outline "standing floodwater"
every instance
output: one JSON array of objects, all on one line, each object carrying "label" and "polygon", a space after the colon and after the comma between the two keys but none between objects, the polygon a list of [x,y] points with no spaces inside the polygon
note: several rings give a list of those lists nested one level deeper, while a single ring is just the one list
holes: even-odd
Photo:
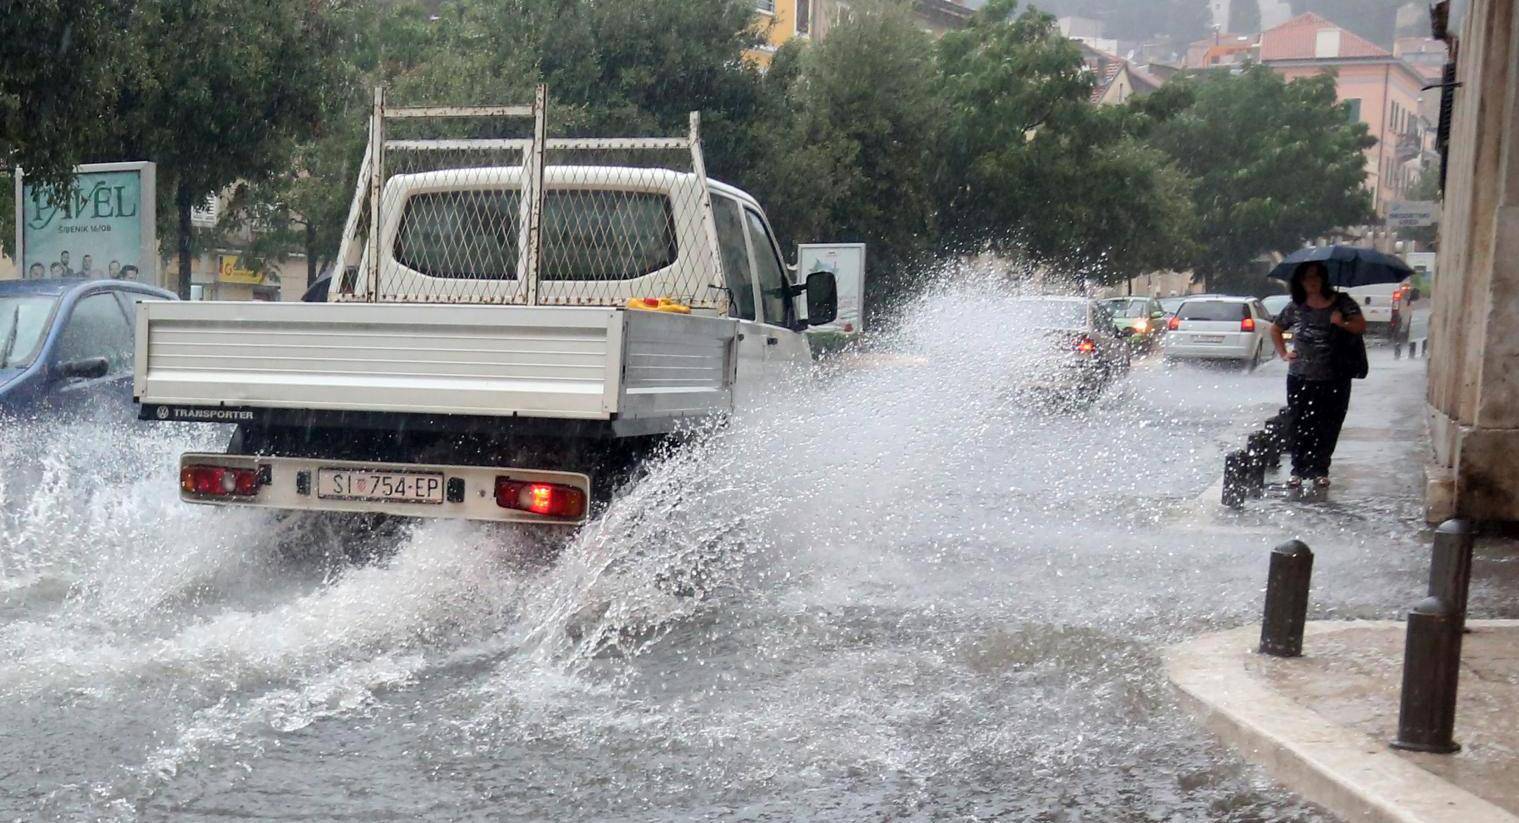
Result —
[{"label": "standing floodwater", "polygon": [[1280,364],[1252,374],[1164,367],[1149,359],[1089,407],[1065,411],[1022,403],[1014,386],[1041,365],[1034,330],[1008,321],[1007,299],[980,287],[925,296],[878,345],[777,389],[751,413],[665,453],[615,504],[553,557],[540,536],[462,521],[383,527],[184,505],[176,498],[176,454],[216,444],[205,430],[5,426],[1,432],[0,557],[0,818],[217,818],[745,819],[1320,820],[1322,816],[1245,766],[1182,714],[1158,666],[1162,644],[1256,618],[1266,549],[1290,529],[1314,546],[1321,568],[1314,609],[1342,616],[1391,616],[1416,558],[1417,500],[1392,498],[1352,523],[1331,513],[1261,512],[1256,544],[1211,528],[1217,503],[1205,498],[1229,438],[1280,405]]}]

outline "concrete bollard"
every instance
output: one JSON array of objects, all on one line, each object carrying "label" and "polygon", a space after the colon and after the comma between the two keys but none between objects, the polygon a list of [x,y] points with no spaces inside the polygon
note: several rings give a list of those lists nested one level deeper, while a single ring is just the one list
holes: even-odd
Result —
[{"label": "concrete bollard", "polygon": [[1265,473],[1267,464],[1265,450],[1260,440],[1262,433],[1257,432],[1250,435],[1247,441],[1246,455],[1248,472],[1246,480],[1246,486],[1247,494],[1253,498],[1259,498],[1263,496],[1265,487]]},{"label": "concrete bollard", "polygon": [[1428,590],[1427,594],[1451,605],[1463,625],[1467,610],[1475,533],[1470,522],[1463,519],[1452,519],[1444,522],[1436,530],[1432,552]]},{"label": "concrete bollard", "polygon": [[1459,751],[1460,747],[1453,739],[1462,637],[1461,620],[1451,604],[1436,597],[1429,597],[1419,603],[1408,613],[1402,688],[1397,736],[1391,744],[1394,748],[1421,752],[1447,754]]},{"label": "concrete bollard", "polygon": [[1295,454],[1296,449],[1294,425],[1295,417],[1290,407],[1284,406],[1279,409],[1278,416],[1281,434],[1280,445],[1281,451],[1286,454]]},{"label": "concrete bollard", "polygon": [[1274,469],[1280,466],[1280,453],[1276,444],[1276,439],[1270,429],[1271,421],[1268,420],[1265,428],[1250,435],[1247,441],[1247,447],[1253,457],[1265,468]]},{"label": "concrete bollard", "polygon": [[1232,508],[1241,508],[1249,492],[1250,458],[1244,450],[1236,450],[1228,453],[1225,457],[1223,487],[1221,496],[1223,505]]},{"label": "concrete bollard", "polygon": [[1313,563],[1313,553],[1307,545],[1297,540],[1290,540],[1274,548],[1271,553],[1259,653],[1282,657],[1301,657]]}]

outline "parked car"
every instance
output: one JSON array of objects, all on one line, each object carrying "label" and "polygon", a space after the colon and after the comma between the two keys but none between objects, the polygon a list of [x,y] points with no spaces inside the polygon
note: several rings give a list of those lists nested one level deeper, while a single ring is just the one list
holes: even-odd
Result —
[{"label": "parked car", "polygon": [[132,378],[134,347],[135,303],[141,300],[177,300],[171,292],[134,282],[74,279],[0,281],[0,412],[26,416],[47,412],[79,411],[101,401],[128,414],[135,412],[132,401]]},{"label": "parked car", "polygon": [[1017,327],[1027,329],[1035,342],[1031,347],[1033,358],[1018,379],[1020,389],[1064,402],[1091,402],[1130,369],[1130,352],[1128,342],[1117,334],[1114,317],[1102,304],[1085,298],[1049,296],[1023,298],[1012,302],[1012,322]]},{"label": "parked car", "polygon": [[1236,361],[1251,371],[1270,354],[1272,347],[1267,326],[1273,319],[1259,299],[1239,297],[1188,298],[1168,323],[1168,332],[1163,342],[1165,356],[1168,361],[1187,359]]},{"label": "parked car", "polygon": [[1152,351],[1166,329],[1166,313],[1157,299],[1144,297],[1121,297],[1102,301],[1102,305],[1113,317],[1117,333],[1128,341],[1135,350]]}]

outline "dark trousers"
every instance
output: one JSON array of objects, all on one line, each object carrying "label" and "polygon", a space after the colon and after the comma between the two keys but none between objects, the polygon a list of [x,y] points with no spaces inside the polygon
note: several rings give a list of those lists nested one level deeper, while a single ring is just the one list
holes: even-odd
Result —
[{"label": "dark trousers", "polygon": [[1327,476],[1333,455],[1348,408],[1351,391],[1351,379],[1309,380],[1290,375],[1287,379],[1288,406],[1293,415],[1295,447],[1292,460],[1292,473],[1302,478],[1315,478]]}]

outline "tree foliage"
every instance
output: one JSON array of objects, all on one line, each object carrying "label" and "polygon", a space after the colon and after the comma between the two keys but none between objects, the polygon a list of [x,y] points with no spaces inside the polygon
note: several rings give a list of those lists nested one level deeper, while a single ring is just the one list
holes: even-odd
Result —
[{"label": "tree foliage", "polygon": [[1164,154],[1138,140],[1142,119],[1127,109],[1095,107],[1090,101],[1094,80],[1075,45],[1057,34],[1050,16],[1031,10],[1018,14],[1009,0],[993,0],[967,29],[946,35],[938,48],[949,113],[942,149],[946,157],[945,174],[938,187],[941,197],[940,218],[951,248],[1019,254],[1045,269],[1109,283],[1164,266],[1187,248],[1191,222],[1188,182]]},{"label": "tree foliage", "polygon": [[[61,0],[37,0],[0,23],[22,46],[0,59],[0,150],[41,170],[90,160],[149,159],[159,163],[164,237],[179,233],[182,277],[190,250],[220,242],[222,233],[253,234],[245,255],[254,263],[304,251],[313,272],[334,256],[356,181],[374,85],[384,85],[393,104],[523,102],[540,81],[550,86],[550,127],[558,134],[681,134],[690,110],[701,110],[708,172],[760,196],[785,243],[831,240],[869,243],[874,304],[910,291],[932,255],[988,252],[1019,257],[1049,270],[1107,284],[1155,269],[1193,269],[1212,284],[1246,283],[1254,259],[1370,216],[1361,151],[1370,139],[1336,102],[1331,80],[1285,82],[1263,69],[1185,79],[1121,107],[1097,107],[1091,100],[1095,80],[1077,47],[1057,34],[1052,17],[1009,0],[989,1],[968,27],[935,40],[919,28],[908,0],[858,0],[825,39],[782,47],[763,74],[743,54],[759,42],[750,0],[641,0],[636,4],[589,0],[267,0],[78,0],[86,18],[70,24]],[[1133,28],[1199,16],[1198,0],[1064,0],[1067,12],[1134,18]],[[233,185],[236,193],[219,232],[187,231],[189,205]],[[50,89],[48,55],[68,54],[81,41],[94,44],[79,60],[91,82]],[[42,122],[25,111],[55,111]]]},{"label": "tree foliage", "polygon": [[1169,83],[1143,104],[1164,120],[1156,124],[1150,142],[1171,156],[1195,182],[1192,199],[1198,221],[1197,247],[1190,266],[1212,288],[1230,287],[1250,292],[1257,286],[1251,264],[1265,252],[1290,252],[1305,240],[1372,218],[1371,196],[1365,188],[1365,149],[1374,144],[1364,124],[1352,121],[1346,107],[1336,101],[1334,78],[1327,75],[1287,82],[1265,67],[1253,66],[1238,75],[1214,72]]},{"label": "tree foliage", "polygon": [[131,0],[0,0],[0,43],[5,44],[0,73],[0,167],[23,166],[32,179],[56,185],[65,184],[79,157],[108,130],[110,113],[131,54],[115,46],[120,32],[134,23],[137,4]]},{"label": "tree foliage", "polygon": [[1262,25],[1259,0],[1233,0],[1230,5],[1227,23],[1227,30],[1235,33],[1249,34],[1261,31]]},{"label": "tree foliage", "polygon": [[886,2],[860,4],[847,22],[834,28],[824,42],[806,49],[793,48],[778,55],[768,81],[779,107],[772,107],[772,126],[759,128],[757,163],[747,175],[758,193],[771,205],[770,214],[785,243],[826,240],[866,242],[870,247],[873,300],[890,297],[932,246],[935,237],[933,179],[943,113],[936,92],[936,76],[931,39],[916,26],[905,5]]},{"label": "tree foliage", "polygon": [[317,133],[322,119],[322,103],[336,74],[335,31],[328,6],[306,0],[268,0],[253,5],[239,0],[141,0],[140,12],[130,33],[133,67],[125,74],[108,135],[94,144],[99,158],[148,157],[159,164],[159,180],[173,195],[180,249],[180,292],[189,296],[190,210],[203,199],[240,180],[262,180],[288,164],[296,140]]}]

